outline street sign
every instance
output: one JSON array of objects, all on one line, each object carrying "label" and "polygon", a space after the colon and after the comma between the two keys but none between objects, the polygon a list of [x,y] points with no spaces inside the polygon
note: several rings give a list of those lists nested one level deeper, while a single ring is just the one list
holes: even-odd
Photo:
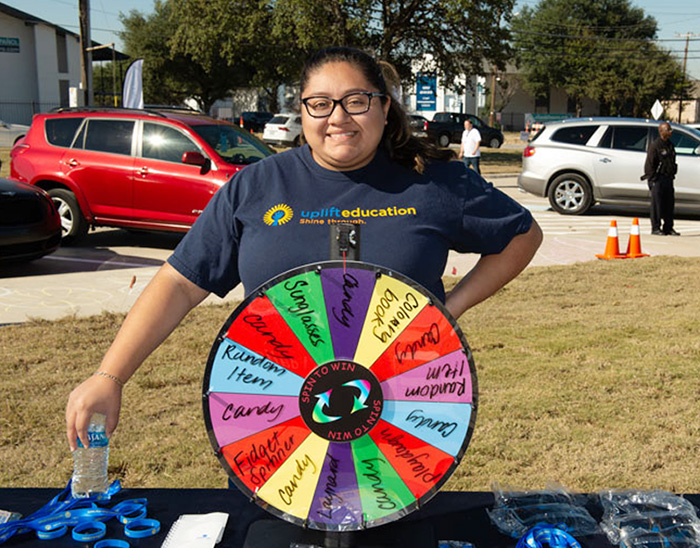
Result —
[{"label": "street sign", "polygon": [[435,74],[427,73],[418,74],[416,85],[416,111],[432,111],[436,110],[436,78]]},{"label": "street sign", "polygon": [[652,105],[651,113],[655,120],[658,120],[663,113],[663,107],[659,101],[660,100],[656,100],[653,106]]}]

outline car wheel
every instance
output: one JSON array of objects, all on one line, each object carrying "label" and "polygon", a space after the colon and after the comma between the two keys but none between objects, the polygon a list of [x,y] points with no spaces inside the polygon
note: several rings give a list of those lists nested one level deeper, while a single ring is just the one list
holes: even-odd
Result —
[{"label": "car wheel", "polygon": [[437,142],[438,146],[445,148],[449,146],[450,142],[450,138],[449,134],[445,133],[438,135]]},{"label": "car wheel", "polygon": [[591,206],[593,202],[593,195],[591,187],[589,183],[583,176],[573,173],[566,173],[556,177],[550,186],[548,192],[548,199],[553,209],[561,214],[578,215],[585,213]]},{"label": "car wheel", "polygon": [[68,190],[62,189],[50,189],[48,193],[55,205],[61,219],[62,231],[63,235],[62,242],[66,244],[76,242],[86,234],[88,230],[88,225],[80,209],[74,194]]},{"label": "car wheel", "polygon": [[500,147],[502,143],[498,138],[495,137],[490,140],[489,145],[490,148],[496,148],[494,149],[500,148]]}]

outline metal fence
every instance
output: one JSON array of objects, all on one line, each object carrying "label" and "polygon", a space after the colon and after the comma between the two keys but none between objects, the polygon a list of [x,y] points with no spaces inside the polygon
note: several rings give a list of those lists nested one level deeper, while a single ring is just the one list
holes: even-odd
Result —
[{"label": "metal fence", "polygon": [[30,125],[32,120],[33,115],[42,112],[47,112],[61,105],[58,103],[20,102],[0,102],[0,118],[3,122],[10,123]]},{"label": "metal fence", "polygon": [[501,112],[500,115],[500,123],[502,131],[520,131],[524,130],[525,126],[525,114],[517,112]]}]

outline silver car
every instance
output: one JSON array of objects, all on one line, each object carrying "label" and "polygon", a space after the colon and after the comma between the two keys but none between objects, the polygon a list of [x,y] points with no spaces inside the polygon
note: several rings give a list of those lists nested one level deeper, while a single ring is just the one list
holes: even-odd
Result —
[{"label": "silver car", "polygon": [[[560,213],[573,215],[584,214],[594,203],[625,205],[649,205],[650,194],[646,181],[639,180],[643,173],[647,148],[658,135],[659,121],[627,118],[576,118],[546,124],[531,140],[523,152],[522,171],[518,178],[518,186],[527,192],[548,198],[553,209]],[[700,130],[672,123],[672,140],[676,150],[678,169],[674,184],[676,210],[700,212]]]},{"label": "silver car", "polygon": [[12,148],[18,140],[25,136],[30,126],[8,123],[0,120],[0,148]]}]

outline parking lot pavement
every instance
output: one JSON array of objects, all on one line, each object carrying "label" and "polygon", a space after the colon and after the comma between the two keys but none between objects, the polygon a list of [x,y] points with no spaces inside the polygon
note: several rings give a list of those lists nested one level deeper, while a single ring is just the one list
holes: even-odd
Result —
[{"label": "parking lot pavement", "polygon": [[[127,312],[138,296],[170,254],[182,236],[174,234],[133,233],[114,229],[100,229],[89,234],[81,247],[60,248],[55,253],[26,265],[0,268],[0,324],[23,322],[31,318],[51,320],[73,315],[84,316],[99,314],[105,311],[118,312]],[[243,296],[242,288],[232,291],[224,300],[212,294],[204,303],[217,303],[240,300]]]},{"label": "parking lot pavement", "polygon": [[[125,312],[131,307],[140,293],[181,239],[181,235],[171,234],[136,233],[113,229],[100,229],[89,234],[82,247],[61,248],[53,254],[26,265],[0,268],[0,324],[23,322],[30,318],[56,319],[71,315],[84,316],[99,314],[104,311]],[[495,185],[531,210],[544,232],[544,242],[532,262],[531,267],[567,264],[596,260],[595,255],[603,253],[611,220],[617,220],[620,251],[625,252],[634,216],[639,217],[642,251],[651,255],[700,256],[700,215],[677,218],[675,228],[683,235],[679,237],[651,236],[648,215],[645,211],[613,209],[596,206],[586,216],[563,216],[550,210],[546,199],[522,193],[517,188],[515,176],[492,178]],[[476,263],[478,256],[450,253],[445,275],[464,276]],[[238,302],[244,296],[240,286],[224,299],[211,295],[204,303]]]},{"label": "parking lot pavement", "polygon": [[[631,208],[615,208],[608,206],[596,206],[585,216],[572,216],[562,215],[551,210],[548,200],[520,191],[517,186],[517,176],[490,179],[493,184],[530,210],[544,232],[544,241],[529,267],[559,265],[596,260],[596,255],[604,252],[611,221],[617,221],[619,246],[622,254],[626,251],[632,224],[635,217],[639,219],[642,251],[652,256],[669,255],[688,257],[700,256],[700,215],[682,216],[675,220],[675,229],[681,233],[681,237],[661,236],[652,236],[647,209]],[[457,254],[451,251],[445,274],[463,276],[477,263],[478,256]]]}]

